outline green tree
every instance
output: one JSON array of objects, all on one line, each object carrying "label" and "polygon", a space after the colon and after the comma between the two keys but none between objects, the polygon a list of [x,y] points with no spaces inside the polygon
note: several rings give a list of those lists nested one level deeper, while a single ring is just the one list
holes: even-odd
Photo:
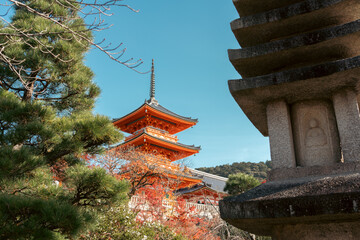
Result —
[{"label": "green tree", "polygon": [[[76,1],[61,0],[57,1],[47,0],[16,0],[15,11],[10,23],[0,26],[0,96],[0,239],[46,239],[73,238],[93,223],[96,215],[94,209],[121,202],[126,198],[127,184],[107,175],[104,169],[84,167],[83,154],[99,154],[107,144],[118,142],[122,137],[107,117],[91,114],[95,100],[99,93],[99,89],[92,81],[93,74],[90,69],[83,64],[84,55],[90,48],[91,31],[86,26],[82,18],[78,16],[79,6]],[[60,182],[54,181],[51,169],[59,161],[65,162],[64,175]],[[73,33],[83,33],[83,38]]]},{"label": "green tree", "polygon": [[109,239],[124,240],[141,240],[145,239],[164,240],[187,240],[182,235],[176,234],[168,227],[166,227],[156,222],[145,221],[141,223],[135,220],[137,213],[130,211],[126,205],[120,205],[120,206],[104,209],[100,209],[98,215],[96,226],[93,230],[86,233],[80,236],[80,239],[105,240]]},{"label": "green tree", "polygon": [[[28,48],[35,48],[40,47],[42,52],[56,58],[61,62],[65,63],[67,60],[58,50],[46,44],[46,41],[41,41],[38,37],[48,37],[50,40],[59,38],[65,41],[76,41],[81,44],[85,43],[95,49],[99,50],[106,55],[112,60],[126,67],[138,72],[136,68],[142,64],[142,60],[124,59],[122,58],[127,48],[121,49],[122,43],[114,47],[111,43],[107,43],[105,38],[99,42],[94,41],[90,33],[94,31],[99,32],[109,28],[104,20],[103,16],[107,17],[112,15],[111,9],[114,7],[124,7],[138,13],[127,4],[123,4],[124,0],[99,1],[97,0],[32,0],[2,0],[0,4],[2,12],[0,18],[0,28],[6,27],[6,31],[2,31],[0,35],[6,41],[0,42],[0,61],[6,63],[11,71],[19,77],[25,73],[29,73],[29,70],[20,66],[26,61],[26,57],[21,55],[16,58],[4,50],[14,45],[13,37],[17,37],[21,42],[26,44]],[[28,25],[24,28],[20,25],[9,23],[7,19],[15,10],[20,8],[26,12],[31,13],[31,16],[37,17],[39,23],[51,24],[52,29],[45,28],[45,25]],[[89,19],[85,25],[83,18]],[[51,31],[56,27],[57,31]],[[42,29],[38,32],[38,27]]]},{"label": "green tree", "polygon": [[253,188],[261,184],[260,183],[255,177],[242,173],[236,173],[238,174],[233,174],[229,175],[228,181],[226,183],[224,190],[228,192],[231,196],[232,195],[240,194]]},{"label": "green tree", "polygon": [[256,163],[248,162],[234,162],[233,164],[229,165],[230,164],[221,165],[214,167],[204,167],[196,169],[198,170],[225,177],[227,177],[231,174],[235,174],[240,172],[243,173],[254,176],[256,178],[260,181],[262,181],[266,179],[267,175],[267,171],[271,170],[271,162],[269,161]]}]

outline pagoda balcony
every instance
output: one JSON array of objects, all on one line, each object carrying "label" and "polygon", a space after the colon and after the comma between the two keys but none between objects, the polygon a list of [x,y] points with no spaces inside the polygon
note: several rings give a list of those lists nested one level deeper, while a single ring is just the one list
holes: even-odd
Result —
[{"label": "pagoda balcony", "polygon": [[125,138],[125,141],[127,141],[134,138],[139,135],[145,132],[155,137],[164,139],[168,141],[174,142],[178,142],[178,137],[168,133],[167,131],[157,128],[150,126],[146,127],[145,127],[136,131],[131,135]]},{"label": "pagoda balcony", "polygon": [[170,134],[166,131],[161,129],[150,126],[149,127],[145,127],[145,132],[146,132],[151,135],[160,138],[164,138],[166,140],[174,142],[177,142],[178,140],[177,136]]},{"label": "pagoda balcony", "polygon": [[170,161],[169,160],[154,156],[149,155],[149,156],[145,157],[147,158],[147,161],[150,165],[162,168],[162,169],[167,170],[173,173],[179,172],[181,169],[181,167],[177,164],[175,164]]},{"label": "pagoda balcony", "polygon": [[[219,209],[218,205],[213,204],[209,203],[205,204],[194,203],[192,202],[186,201],[185,208],[189,210],[192,209],[196,209],[196,212],[204,217],[209,217],[210,214],[218,215],[219,213]],[[129,203],[129,207],[133,209],[144,210],[149,210],[149,204],[144,197],[136,195],[132,196]],[[167,208],[172,208],[174,205],[175,207],[177,203],[176,201],[164,199],[162,202],[162,205]]]},{"label": "pagoda balcony", "polygon": [[[180,165],[176,164],[173,163],[168,160],[161,157],[150,155],[152,154],[147,154],[145,155],[144,164],[145,164],[150,168],[154,168],[161,169],[169,173],[171,173],[175,174],[182,171],[182,169]],[[131,168],[124,167],[123,170],[123,171],[127,171],[131,169]],[[191,176],[193,175],[189,174],[187,175]]]},{"label": "pagoda balcony", "polygon": [[[161,169],[165,172],[163,173],[172,174],[181,177],[185,177],[198,178],[192,174],[187,168],[183,169],[183,167],[178,164],[173,163],[167,159],[157,156],[149,154],[148,153],[145,157],[146,164],[147,164],[149,168],[154,168]],[[122,170],[127,171],[131,169],[126,168],[126,167]]]}]

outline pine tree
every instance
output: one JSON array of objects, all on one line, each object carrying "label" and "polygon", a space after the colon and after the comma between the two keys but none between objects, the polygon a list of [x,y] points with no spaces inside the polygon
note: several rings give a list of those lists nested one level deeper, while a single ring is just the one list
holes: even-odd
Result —
[{"label": "pine tree", "polygon": [[224,191],[227,191],[229,194],[234,195],[243,193],[261,184],[260,183],[255,177],[242,173],[238,173],[236,174],[230,174],[225,186]]},{"label": "pine tree", "polygon": [[[92,114],[94,103],[100,91],[92,81],[93,74],[90,69],[83,64],[84,55],[89,49],[89,42],[73,37],[72,31],[82,32],[91,39],[91,33],[76,10],[76,2],[44,0],[22,0],[23,5],[17,7],[9,25],[0,26],[0,42],[0,46],[7,45],[0,52],[8,58],[0,58],[0,211],[0,239],[49,239],[72,238],[82,231],[94,221],[94,209],[120,202],[126,198],[127,185],[106,174],[105,170],[97,168],[91,169],[84,166],[83,154],[99,154],[106,144],[113,144],[122,138],[107,117]],[[55,181],[51,169],[60,161],[66,163],[62,182]],[[45,18],[31,12],[26,6],[48,15],[52,18]],[[55,19],[65,27],[60,27],[51,20]]]},{"label": "pine tree", "polygon": [[[5,26],[0,30],[5,33],[12,32],[15,34],[1,39],[1,44],[7,43],[7,47],[4,50],[4,54],[11,59],[15,59],[21,62],[17,65],[10,65],[5,62],[1,65],[0,77],[3,88],[13,92],[24,101],[41,100],[48,105],[52,105],[59,111],[74,111],[89,110],[94,105],[94,100],[100,92],[98,87],[91,81],[93,75],[90,69],[83,64],[84,55],[90,47],[89,42],[75,37],[73,32],[83,32],[84,37],[91,38],[91,31],[88,31],[84,22],[77,14],[74,7],[66,7],[67,1],[59,1],[59,4],[49,0],[43,0],[29,1],[23,1],[29,7],[47,15],[51,12],[51,19],[42,17],[30,12],[24,7],[16,7],[10,26]],[[66,29],[51,21],[55,20],[66,26]],[[27,33],[24,35],[18,35],[14,29]],[[18,77],[16,73],[21,73]],[[66,5],[60,5],[61,2]],[[25,36],[32,36],[31,38]]]}]

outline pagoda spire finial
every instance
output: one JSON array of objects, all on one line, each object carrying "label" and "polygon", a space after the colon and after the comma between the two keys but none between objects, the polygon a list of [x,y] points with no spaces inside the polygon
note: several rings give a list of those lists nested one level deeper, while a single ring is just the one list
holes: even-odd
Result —
[{"label": "pagoda spire finial", "polygon": [[154,66],[154,59],[152,59],[151,75],[151,79],[150,92],[150,100],[155,98],[155,81]]},{"label": "pagoda spire finial", "polygon": [[151,75],[150,92],[150,98],[147,102],[150,104],[152,103],[157,105],[158,103],[156,99],[155,98],[155,81],[154,64],[154,59],[152,59]]}]

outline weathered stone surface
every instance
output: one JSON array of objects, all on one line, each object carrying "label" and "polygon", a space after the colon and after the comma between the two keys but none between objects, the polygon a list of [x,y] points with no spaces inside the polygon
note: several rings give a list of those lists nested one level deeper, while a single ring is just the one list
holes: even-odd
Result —
[{"label": "weathered stone surface", "polygon": [[220,202],[220,207],[221,217],[228,222],[237,227],[256,234],[265,235],[273,235],[274,231],[280,227],[285,225],[300,224],[315,224],[342,223],[360,220],[359,204],[360,198],[360,173],[353,174],[328,176],[298,179],[290,181],[280,181],[269,182],[238,196],[228,197]]},{"label": "weathered stone surface", "polygon": [[243,78],[258,76],[305,66],[319,64],[330,61],[354,57],[360,55],[360,19],[353,22],[338,26],[334,26],[327,28],[303,34],[280,40],[274,41],[256,46],[233,50],[228,50],[229,58],[235,68]]},{"label": "weathered stone surface", "polygon": [[255,234],[272,236],[274,240],[303,239],[360,239],[360,119],[358,105],[360,98],[360,0],[233,0],[241,18],[231,22],[232,31],[243,49],[229,50],[229,58],[236,69],[244,79],[228,81],[231,94],[247,116],[259,131],[265,136],[269,135],[273,170],[269,171],[267,183],[240,195],[227,198],[220,202],[221,217],[232,225]]},{"label": "weathered stone surface", "polygon": [[243,111],[254,125],[264,136],[268,136],[267,120],[266,113],[266,103],[278,99],[283,99],[289,104],[299,101],[311,99],[327,99],[331,100],[331,96],[336,92],[345,87],[352,87],[355,89],[360,89],[360,56],[357,57],[330,62],[314,66],[299,68],[276,73],[257,77],[228,81],[230,92]]},{"label": "weathered stone surface", "polygon": [[356,92],[351,89],[343,89],[333,95],[333,102],[336,115],[337,123],[339,129],[339,133],[341,140],[341,144],[345,162],[349,162],[360,161],[360,124],[359,109]]},{"label": "weathered stone surface", "polygon": [[319,165],[323,166],[332,165],[341,161],[341,153],[340,144],[334,111],[331,102],[325,101],[313,100],[311,101],[303,101],[293,104],[291,108],[291,112],[295,144],[296,160],[297,166],[302,166],[302,167]]},{"label": "weathered stone surface", "polygon": [[[236,38],[241,46],[246,47],[255,45],[286,37],[294,34],[298,34],[317,29],[323,28],[334,25],[339,25],[358,20],[359,19],[360,3],[358,0],[306,0],[289,6],[237,19],[231,22],[231,28]],[[337,9],[343,9],[340,11]]]},{"label": "weathered stone surface", "polygon": [[285,225],[275,227],[272,234],[274,240],[290,240],[288,239],[305,240],[356,240],[360,239],[360,222],[355,221],[355,222],[338,223],[314,224],[303,224]]},{"label": "weathered stone surface", "polygon": [[296,167],[295,156],[293,141],[292,130],[290,116],[289,108],[285,101],[278,100],[273,102],[268,103],[267,108],[267,117],[268,125],[270,140],[270,144],[272,164],[272,168],[285,168]]},{"label": "weathered stone surface", "polygon": [[254,15],[254,14],[268,11],[274,9],[283,7],[292,4],[303,1],[304,0],[265,0],[267,1],[259,0],[233,0],[233,4],[234,4],[238,12],[241,17],[250,15]]},{"label": "weathered stone surface", "polygon": [[271,182],[274,181],[285,181],[297,178],[309,178],[323,176],[327,176],[343,174],[354,173],[360,173],[360,162],[346,162],[344,163],[338,163],[333,165],[323,166],[298,167],[294,168],[289,168],[273,169],[267,173],[267,180]]}]

